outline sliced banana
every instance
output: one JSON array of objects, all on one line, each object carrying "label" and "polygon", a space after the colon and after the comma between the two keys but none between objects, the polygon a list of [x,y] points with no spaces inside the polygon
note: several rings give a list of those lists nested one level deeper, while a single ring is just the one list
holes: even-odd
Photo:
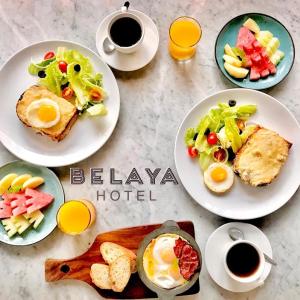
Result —
[{"label": "sliced banana", "polygon": [[41,177],[33,177],[31,178],[30,178],[23,183],[22,189],[31,188],[33,189],[44,183],[44,179]]},{"label": "sliced banana", "polygon": [[17,177],[12,181],[11,186],[12,187],[14,187],[23,186],[24,182],[25,182],[29,179],[33,177],[29,174],[24,174],[22,175],[21,175]]},{"label": "sliced banana", "polygon": [[10,187],[12,183],[18,176],[18,175],[14,173],[11,173],[7,175],[2,178],[0,182],[0,193],[1,195],[5,193]]}]

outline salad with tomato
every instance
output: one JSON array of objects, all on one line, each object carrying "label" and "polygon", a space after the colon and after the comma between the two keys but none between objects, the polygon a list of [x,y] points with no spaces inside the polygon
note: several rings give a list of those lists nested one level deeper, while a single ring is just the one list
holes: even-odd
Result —
[{"label": "salad with tomato", "polygon": [[85,112],[93,116],[104,115],[108,112],[103,102],[106,96],[106,93],[103,87],[102,74],[94,72],[93,67],[89,59],[77,50],[73,50],[62,47],[58,47],[56,52],[50,51],[44,54],[43,60],[39,62],[31,62],[28,68],[30,74],[39,77],[39,84],[46,87],[58,96],[63,98],[73,103],[81,114]]},{"label": "salad with tomato", "polygon": [[247,123],[251,115],[253,115],[256,111],[256,105],[237,105],[236,100],[229,100],[228,103],[219,103],[216,107],[212,107],[204,117],[200,121],[196,127],[188,128],[185,134],[185,142],[188,154],[191,158],[198,158],[201,169],[204,171],[214,162],[229,163],[234,159],[237,152],[246,141],[249,136],[255,131],[257,125]]}]

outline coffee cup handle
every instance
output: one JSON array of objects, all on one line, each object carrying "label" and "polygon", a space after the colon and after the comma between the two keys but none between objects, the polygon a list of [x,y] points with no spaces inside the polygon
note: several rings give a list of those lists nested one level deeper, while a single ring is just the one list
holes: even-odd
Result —
[{"label": "coffee cup handle", "polygon": [[122,13],[123,12],[127,12],[129,8],[130,4],[129,0],[128,2],[127,0],[121,8]]}]

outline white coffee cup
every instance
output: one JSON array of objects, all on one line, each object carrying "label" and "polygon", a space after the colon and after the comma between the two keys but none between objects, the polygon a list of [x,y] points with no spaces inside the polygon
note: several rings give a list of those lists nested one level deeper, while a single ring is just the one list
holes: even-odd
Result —
[{"label": "white coffee cup", "polygon": [[[145,31],[143,23],[141,19],[137,15],[134,11],[130,10],[129,11],[127,6],[123,6],[121,9],[110,21],[107,28],[107,35],[110,42],[114,46],[116,50],[122,53],[126,53],[127,54],[135,52],[141,45],[144,37],[144,31]],[[111,33],[110,35],[112,25],[119,19],[124,18],[124,17],[128,17],[133,19],[140,25],[141,31],[141,36],[139,40],[134,44],[132,45],[127,47],[123,47],[115,43],[111,37]]]},{"label": "white coffee cup", "polygon": [[[225,250],[224,259],[224,264],[225,270],[230,277],[235,281],[241,283],[257,283],[257,286],[261,285],[264,283],[262,279],[261,278],[263,274],[265,267],[265,260],[263,252],[256,244],[250,241],[246,240],[239,240],[234,242],[233,242],[228,245]],[[227,257],[229,252],[232,248],[238,244],[242,244],[241,243],[247,244],[253,247],[256,251],[259,257],[259,260],[258,265],[256,269],[253,273],[248,276],[237,276],[239,275],[233,273],[229,268],[227,262]]]}]

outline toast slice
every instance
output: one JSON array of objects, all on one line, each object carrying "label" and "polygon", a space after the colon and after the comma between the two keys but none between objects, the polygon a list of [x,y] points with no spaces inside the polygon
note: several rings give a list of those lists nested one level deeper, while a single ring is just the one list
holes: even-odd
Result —
[{"label": "toast slice", "polygon": [[124,255],[119,257],[110,265],[109,270],[109,276],[111,281],[112,289],[113,291],[118,292],[122,292],[128,283],[129,280],[131,275],[131,265],[130,258],[126,255]]},{"label": "toast slice", "polygon": [[249,137],[246,142],[237,153],[233,165],[234,172],[237,173],[244,182],[256,187],[266,185],[272,182],[277,177],[289,154],[289,149],[291,148],[292,144],[286,140],[277,133],[271,130],[261,127]]},{"label": "toast slice", "polygon": [[[25,125],[34,129],[38,133],[49,136],[52,140],[56,141],[60,141],[64,139],[69,133],[71,128],[77,120],[78,114],[76,107],[68,101],[63,98],[57,96],[53,93],[49,91],[46,87],[40,86],[32,86],[23,93],[19,99],[16,106],[16,112],[18,117],[23,123]],[[52,100],[58,104],[61,116],[59,122],[55,125],[49,128],[36,128],[32,126],[26,116],[26,110],[29,105],[34,101],[38,100],[43,98],[47,98]]]},{"label": "toast slice", "polygon": [[110,242],[105,242],[101,244],[100,248],[100,252],[103,258],[107,264],[111,264],[118,258],[125,255],[129,257],[130,261],[131,269],[131,273],[135,273],[137,271],[136,264],[136,256],[134,252],[126,248],[114,243]]},{"label": "toast slice", "polygon": [[96,286],[102,289],[112,289],[112,286],[109,274],[109,267],[108,265],[100,264],[93,264],[91,267],[90,274],[92,281]]}]

